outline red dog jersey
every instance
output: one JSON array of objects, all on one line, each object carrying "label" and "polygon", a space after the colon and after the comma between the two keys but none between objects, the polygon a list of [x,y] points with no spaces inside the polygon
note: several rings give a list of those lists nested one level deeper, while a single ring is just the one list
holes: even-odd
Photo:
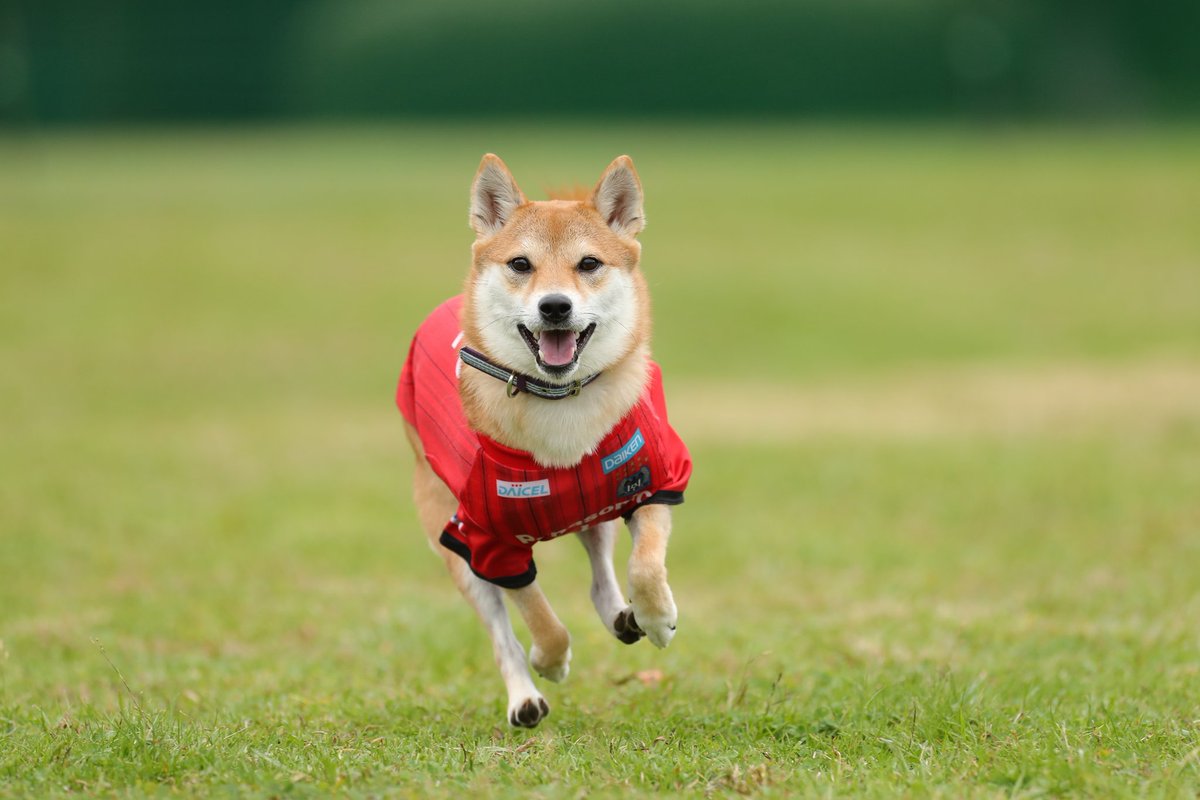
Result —
[{"label": "red dog jersey", "polygon": [[652,363],[646,389],[636,405],[575,468],[551,468],[538,465],[528,453],[510,448],[468,428],[458,391],[461,295],[441,304],[418,328],[402,371],[396,401],[405,419],[416,428],[430,465],[459,501],[459,508],[442,533],[441,544],[464,558],[478,577],[508,588],[518,588],[532,583],[537,571],[532,556],[532,544],[578,531],[619,516],[627,517],[639,506],[652,503],[680,504],[691,472],[691,460],[685,445],[668,423],[660,370]]}]

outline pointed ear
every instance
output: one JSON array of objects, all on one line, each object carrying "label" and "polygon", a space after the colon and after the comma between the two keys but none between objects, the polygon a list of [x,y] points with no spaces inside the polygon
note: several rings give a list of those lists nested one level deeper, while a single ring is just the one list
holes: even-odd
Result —
[{"label": "pointed ear", "polygon": [[604,172],[592,193],[591,201],[608,225],[618,234],[627,237],[635,237],[645,227],[642,187],[632,161],[626,154],[615,159]]},{"label": "pointed ear", "polygon": [[505,164],[498,156],[488,153],[482,159],[472,187],[469,223],[479,237],[489,236],[499,231],[508,220],[515,209],[527,201]]}]

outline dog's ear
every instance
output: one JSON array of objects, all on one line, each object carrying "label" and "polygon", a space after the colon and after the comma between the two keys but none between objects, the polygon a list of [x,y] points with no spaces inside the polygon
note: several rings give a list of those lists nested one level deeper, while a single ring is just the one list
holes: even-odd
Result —
[{"label": "dog's ear", "polygon": [[469,223],[479,237],[489,236],[499,231],[508,220],[515,209],[527,201],[505,164],[498,156],[488,153],[483,157],[473,183],[472,190]]},{"label": "dog's ear", "polygon": [[634,237],[643,230],[645,223],[641,183],[630,157],[623,155],[616,158],[606,169],[592,193],[591,201],[611,229],[623,236]]}]

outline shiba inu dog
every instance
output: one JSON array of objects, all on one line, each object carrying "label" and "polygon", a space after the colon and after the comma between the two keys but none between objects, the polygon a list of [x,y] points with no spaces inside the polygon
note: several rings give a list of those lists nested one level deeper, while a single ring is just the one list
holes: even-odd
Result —
[{"label": "shiba inu dog", "polygon": [[[421,523],[458,587],[486,626],[508,695],[507,718],[512,726],[534,727],[549,714],[549,705],[534,684],[504,605],[505,597],[517,607],[533,638],[528,661],[539,675],[556,683],[568,676],[571,638],[538,586],[532,544],[574,533],[584,546],[592,567],[591,598],[604,627],[628,645],[644,637],[660,648],[668,645],[676,631],[677,610],[667,579],[665,559],[671,524],[670,506],[681,502],[691,471],[691,456],[668,422],[659,369],[649,358],[650,302],[639,264],[644,220],[642,187],[631,160],[624,155],[611,162],[588,197],[529,202],[502,161],[491,153],[483,158],[472,187],[469,219],[476,236],[464,293],[437,307],[416,332],[402,372],[397,399],[416,458],[414,494]],[[625,518],[634,542],[628,568],[629,603],[617,583],[612,556],[618,518]]]}]

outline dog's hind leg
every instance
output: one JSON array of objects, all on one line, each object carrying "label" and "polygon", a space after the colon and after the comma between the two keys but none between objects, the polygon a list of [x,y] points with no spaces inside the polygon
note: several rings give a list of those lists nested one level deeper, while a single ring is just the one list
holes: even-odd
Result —
[{"label": "dog's hind leg", "polygon": [[530,662],[539,675],[554,682],[560,682],[568,676],[571,656],[569,633],[556,615],[536,580],[527,586],[517,589],[506,590],[509,598],[513,601],[530,631],[532,639],[530,651]]},{"label": "dog's hind leg", "polygon": [[508,694],[507,719],[512,726],[533,728],[549,715],[549,704],[535,686],[525,661],[525,653],[512,628],[500,588],[477,577],[460,557],[446,551],[445,561],[458,587],[477,612],[492,640],[494,655]]},{"label": "dog's hind leg", "polygon": [[414,497],[420,519],[432,549],[442,557],[457,587],[475,610],[491,638],[495,658],[508,694],[507,717],[510,724],[516,727],[534,727],[550,713],[548,703],[536,688],[525,661],[525,653],[512,628],[500,588],[477,577],[463,559],[440,545],[437,540],[444,526],[457,509],[457,502],[449,490],[427,464],[415,432],[409,428],[408,435],[417,456],[414,472]]},{"label": "dog's hind leg", "polygon": [[627,644],[633,644],[642,638],[643,633],[637,625],[631,608],[624,600],[615,573],[613,561],[613,552],[617,531],[617,522],[609,521],[579,533],[578,537],[588,555],[592,572],[591,599],[603,625],[618,639]]}]

